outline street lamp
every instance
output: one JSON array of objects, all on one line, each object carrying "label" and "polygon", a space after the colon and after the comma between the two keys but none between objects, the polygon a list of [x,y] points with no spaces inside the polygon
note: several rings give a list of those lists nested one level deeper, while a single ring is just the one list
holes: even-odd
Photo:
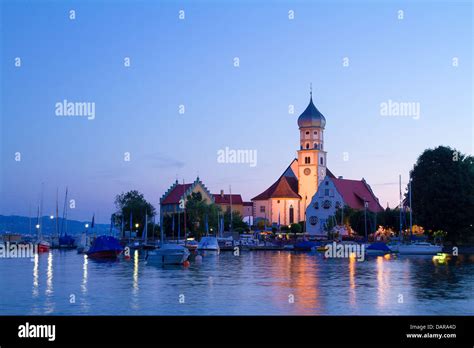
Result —
[{"label": "street lamp", "polygon": [[51,220],[54,219],[54,215],[50,215],[50,218]]},{"label": "street lamp", "polygon": [[90,225],[86,223],[85,226],[85,228],[88,228],[89,226]]},{"label": "street lamp", "polygon": [[40,228],[40,224],[36,224],[35,228],[36,226],[36,229],[38,229]]}]

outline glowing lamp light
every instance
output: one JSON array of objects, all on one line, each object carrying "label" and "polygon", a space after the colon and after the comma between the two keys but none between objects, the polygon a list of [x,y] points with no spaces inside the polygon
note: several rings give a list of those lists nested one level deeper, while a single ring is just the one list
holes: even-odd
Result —
[{"label": "glowing lamp light", "polygon": [[41,227],[39,226],[41,225],[37,224],[36,227],[38,229]]},{"label": "glowing lamp light", "polygon": [[51,214],[50,219],[54,219],[54,216],[52,215]]},{"label": "glowing lamp light", "polygon": [[89,224],[85,224],[85,228],[88,228],[89,226]]},{"label": "glowing lamp light", "polygon": [[137,228],[140,226],[138,225],[140,224],[136,223],[135,226]]}]

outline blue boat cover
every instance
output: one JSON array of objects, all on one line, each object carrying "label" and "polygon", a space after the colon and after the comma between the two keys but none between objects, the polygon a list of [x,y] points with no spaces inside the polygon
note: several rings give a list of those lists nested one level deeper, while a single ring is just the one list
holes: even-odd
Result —
[{"label": "blue boat cover", "polygon": [[94,241],[91,247],[88,252],[88,254],[105,251],[122,251],[124,247],[122,247],[117,239],[111,236],[98,236]]},{"label": "blue boat cover", "polygon": [[296,243],[294,246],[295,249],[311,249],[312,247],[321,245],[321,244],[316,242],[310,241],[303,241]]},{"label": "blue boat cover", "polygon": [[375,250],[388,251],[388,252],[392,250],[384,243],[382,242],[376,242],[367,247],[368,250]]}]

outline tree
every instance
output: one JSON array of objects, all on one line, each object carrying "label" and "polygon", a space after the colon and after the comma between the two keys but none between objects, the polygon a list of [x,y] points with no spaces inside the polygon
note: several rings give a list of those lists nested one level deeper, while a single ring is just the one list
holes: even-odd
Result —
[{"label": "tree", "polygon": [[[132,230],[138,230],[138,235],[142,235],[145,222],[145,214],[148,214],[148,222],[151,223],[151,219],[156,215],[156,211],[152,204],[146,201],[143,194],[135,190],[133,190],[128,192],[117,195],[114,202],[117,210],[112,216],[112,220],[117,228],[121,229],[123,220],[124,231],[130,231],[130,215],[132,215]],[[134,225],[139,224],[138,229]]]},{"label": "tree", "polygon": [[295,242],[297,239],[297,234],[300,233],[301,233],[302,229],[300,224],[298,223],[294,223],[289,226],[289,229],[294,235]]},{"label": "tree", "polygon": [[426,230],[442,230],[447,232],[446,239],[453,242],[472,241],[474,236],[472,213],[474,209],[474,157],[462,154],[456,150],[449,147],[441,146],[434,149],[427,149],[420,155],[413,169],[410,173],[412,192],[413,217],[417,224],[424,226]]}]

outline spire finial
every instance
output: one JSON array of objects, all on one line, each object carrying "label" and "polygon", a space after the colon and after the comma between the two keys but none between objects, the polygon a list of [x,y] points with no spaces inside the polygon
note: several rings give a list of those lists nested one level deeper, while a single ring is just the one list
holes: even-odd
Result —
[{"label": "spire finial", "polygon": [[310,83],[310,98],[312,101],[312,83]]}]

